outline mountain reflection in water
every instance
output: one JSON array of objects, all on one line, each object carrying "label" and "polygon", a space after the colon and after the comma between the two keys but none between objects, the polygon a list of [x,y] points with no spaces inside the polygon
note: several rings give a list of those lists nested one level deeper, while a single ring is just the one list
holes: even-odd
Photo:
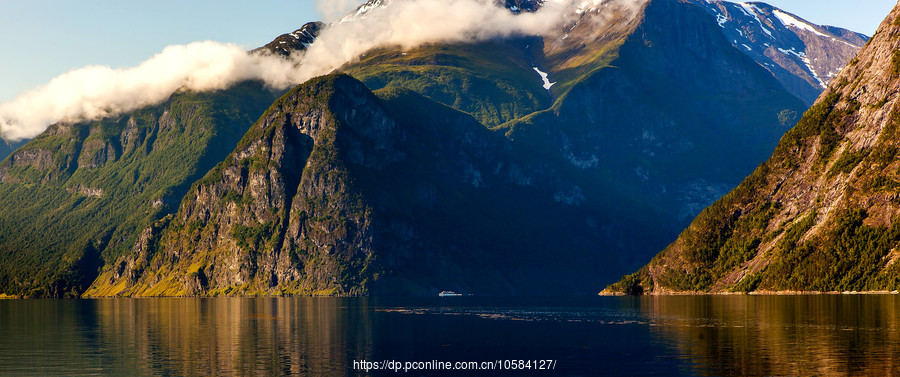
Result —
[{"label": "mountain reflection in water", "polygon": [[72,300],[0,300],[0,375],[309,375],[316,376],[417,375],[473,375],[472,371],[403,373],[366,371],[353,368],[356,360],[438,361],[557,360],[555,371],[493,371],[479,374],[519,376],[541,375],[568,376],[605,375],[900,375],[896,360],[900,360],[900,296],[679,296],[657,297],[510,298],[463,297],[459,298],[220,298]]}]

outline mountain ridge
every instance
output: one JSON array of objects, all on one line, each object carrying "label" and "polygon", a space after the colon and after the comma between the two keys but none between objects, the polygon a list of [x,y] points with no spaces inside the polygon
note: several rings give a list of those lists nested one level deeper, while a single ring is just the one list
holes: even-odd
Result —
[{"label": "mountain ridge", "polygon": [[791,92],[810,106],[826,86],[866,42],[870,37],[842,28],[813,24],[794,14],[762,2],[742,2],[691,0],[692,3],[699,6],[715,17],[723,32],[736,48],[750,56],[769,71]]}]

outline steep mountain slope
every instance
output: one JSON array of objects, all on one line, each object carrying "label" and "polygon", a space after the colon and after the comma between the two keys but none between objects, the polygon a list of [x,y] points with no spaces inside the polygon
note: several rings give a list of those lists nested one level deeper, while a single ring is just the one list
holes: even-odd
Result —
[{"label": "steep mountain slope", "polygon": [[795,127],[783,137],[772,156],[734,190],[701,213],[678,239],[638,272],[609,287],[608,291],[662,293],[676,291],[860,291],[900,289],[900,267],[896,248],[900,242],[900,224],[897,220],[900,192],[897,135],[900,118],[898,91],[900,87],[900,8],[899,4],[881,25],[877,33],[841,73]]},{"label": "steep mountain slope", "polygon": [[713,16],[727,38],[740,50],[750,56],[769,71],[794,95],[811,105],[827,85],[856,54],[869,38],[861,34],[835,27],[815,25],[798,16],[761,2],[741,2],[690,0],[695,4],[703,8]]},{"label": "steep mountain slope", "polygon": [[[551,108],[505,124],[499,129],[517,144],[526,145],[541,154],[561,157],[587,174],[608,177],[605,185],[587,190],[588,195],[599,195],[610,190],[630,192],[633,197],[663,212],[654,224],[668,237],[674,237],[677,228],[737,183],[763,159],[804,108],[803,104],[788,92],[765,70],[726,41],[715,22],[698,7],[682,2],[655,0],[649,2],[624,30],[623,37],[615,39],[620,44],[599,59],[607,63],[583,74],[566,89],[563,85],[560,96]],[[567,65],[549,57],[547,66],[552,79],[557,71],[563,78]],[[621,207],[616,210],[624,216],[636,209]]]},{"label": "steep mountain slope", "polygon": [[141,230],[175,209],[189,186],[231,151],[249,125],[274,100],[274,95],[258,83],[244,83],[227,90],[207,93],[180,92],[173,95],[166,103],[141,109],[129,114],[93,122],[55,124],[0,163],[0,276],[0,292],[16,295],[48,296],[78,295],[90,285],[104,261],[110,261],[130,250]]},{"label": "steep mountain slope", "polygon": [[407,90],[383,90],[377,97],[361,83],[346,75],[330,75],[302,84],[278,100],[249,131],[232,154],[194,186],[169,224],[147,228],[132,257],[123,258],[99,278],[87,295],[339,294],[435,294],[444,288],[486,294],[583,292],[586,284],[613,269],[603,267],[615,258],[595,251],[601,246],[600,230],[592,227],[594,220],[577,206],[554,201],[554,192],[579,188],[547,172],[542,164],[519,152],[503,136],[491,133],[474,119]]}]

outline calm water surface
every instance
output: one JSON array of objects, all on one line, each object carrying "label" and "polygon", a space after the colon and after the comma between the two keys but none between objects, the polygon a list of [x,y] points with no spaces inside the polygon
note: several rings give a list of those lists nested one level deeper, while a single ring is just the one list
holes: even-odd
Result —
[{"label": "calm water surface", "polygon": [[[362,298],[272,298],[53,300],[0,300],[0,375],[250,375],[375,376],[493,375],[508,376],[682,375],[717,376],[740,375],[900,375],[900,295],[876,296],[795,296],[773,297],[733,296],[541,298],[492,298],[470,297],[402,299]],[[359,361],[431,362],[486,362],[500,360],[554,360],[554,370],[482,371],[366,371],[358,369]]]}]

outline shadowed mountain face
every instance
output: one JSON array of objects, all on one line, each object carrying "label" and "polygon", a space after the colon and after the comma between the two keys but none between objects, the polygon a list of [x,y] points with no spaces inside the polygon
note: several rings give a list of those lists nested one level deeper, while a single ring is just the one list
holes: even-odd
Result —
[{"label": "shadowed mountain face", "polygon": [[[747,54],[772,73],[789,92],[810,106],[825,87],[868,39],[865,35],[837,27],[818,25],[808,22],[801,17],[761,2],[735,3],[726,1],[682,0],[696,5],[704,9],[714,17],[728,40],[739,50]],[[482,103],[477,106],[486,108],[469,109],[475,105],[456,104],[457,101],[472,101],[465,97],[441,98],[441,102],[474,113],[484,124],[493,125],[499,120],[507,121],[534,110],[527,102],[540,103],[540,94],[534,99],[535,93],[519,93],[510,90],[500,93],[513,96],[513,100],[504,105],[504,109],[492,109],[484,103],[484,96],[473,101]],[[328,25],[321,22],[309,22],[293,32],[281,35],[268,44],[252,51],[288,56],[292,53],[302,53]],[[532,12],[544,5],[544,0],[497,0],[513,13]],[[375,7],[390,5],[391,0],[369,0],[349,16],[348,20],[362,15]],[[0,159],[4,158],[15,149],[0,145]],[[598,4],[614,4],[616,1],[599,1]],[[593,3],[589,1],[583,6],[590,8]]]},{"label": "shadowed mountain face", "polygon": [[772,156],[738,187],[701,213],[679,238],[637,273],[628,276],[608,290],[631,292],[714,291],[848,291],[897,290],[900,286],[900,268],[895,264],[900,233],[897,220],[899,183],[896,134],[900,119],[897,88],[900,84],[900,13],[899,6],[885,20],[874,37],[832,82],[827,91],[780,142]]},{"label": "shadowed mountain face", "polygon": [[[655,221],[656,233],[670,237],[695,214],[742,179],[771,149],[804,109],[803,104],[788,92],[765,70],[744,54],[732,47],[705,12],[689,4],[670,1],[652,1],[629,23],[621,27],[620,38],[597,42],[607,52],[591,69],[570,82],[560,81],[560,92],[552,107],[506,123],[499,128],[515,143],[528,146],[538,153],[557,156],[587,175],[598,178],[598,185],[585,190],[587,196],[606,203],[606,208],[627,217],[646,208],[617,206],[614,198],[606,193],[621,193],[659,213]],[[572,60],[558,61],[552,50],[565,42],[553,41],[543,62],[550,72],[559,71],[562,79],[584,68],[570,68]],[[634,263],[648,256],[645,249],[632,255]],[[582,32],[580,23],[569,34]]]}]

